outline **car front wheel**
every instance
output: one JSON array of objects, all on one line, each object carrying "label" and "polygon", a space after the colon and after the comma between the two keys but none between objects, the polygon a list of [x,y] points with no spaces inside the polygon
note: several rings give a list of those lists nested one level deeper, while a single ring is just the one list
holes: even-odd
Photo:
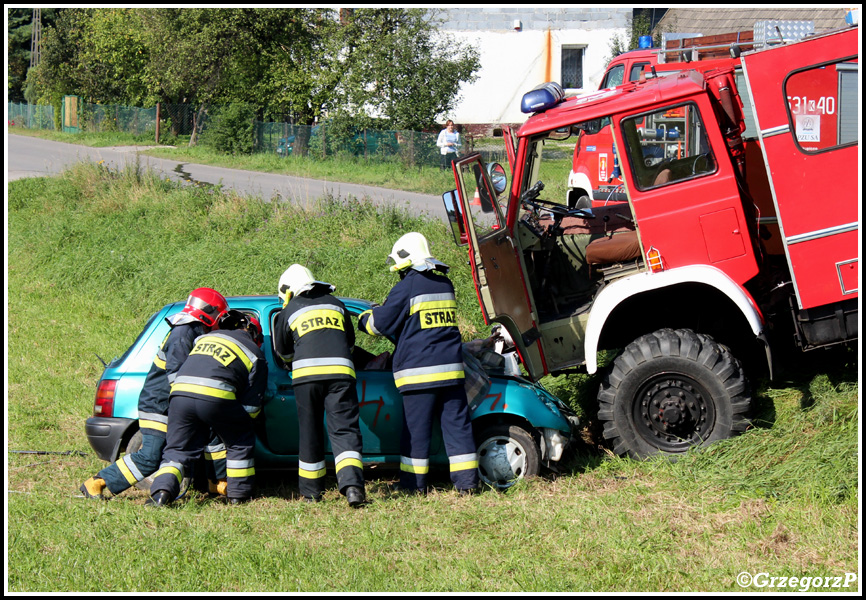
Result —
[{"label": "car front wheel", "polygon": [[478,450],[480,479],[486,485],[502,490],[509,488],[521,479],[537,476],[540,471],[541,464],[539,447],[530,432],[517,425],[498,424],[484,427],[475,435]]}]

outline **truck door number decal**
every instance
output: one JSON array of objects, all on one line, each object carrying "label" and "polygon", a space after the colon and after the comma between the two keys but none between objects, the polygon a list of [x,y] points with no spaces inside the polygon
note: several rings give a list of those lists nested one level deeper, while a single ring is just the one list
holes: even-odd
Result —
[{"label": "truck door number decal", "polygon": [[810,99],[806,96],[787,96],[790,109],[793,115],[799,115],[803,114],[814,115],[833,115],[836,111],[836,99],[831,96],[823,96],[817,99]]}]

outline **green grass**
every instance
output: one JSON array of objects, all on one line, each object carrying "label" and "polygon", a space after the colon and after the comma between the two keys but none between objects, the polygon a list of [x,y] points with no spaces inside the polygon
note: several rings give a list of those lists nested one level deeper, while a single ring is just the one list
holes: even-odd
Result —
[{"label": "green grass", "polygon": [[[333,198],[306,208],[254,201],[197,189],[184,189],[132,169],[118,173],[98,166],[80,166],[58,178],[24,179],[8,184],[7,449],[87,454],[7,454],[7,590],[13,592],[443,592],[744,591],[737,583],[738,573],[840,578],[859,569],[859,369],[854,353],[826,355],[832,362],[814,359],[777,383],[757,382],[757,425],[743,435],[677,460],[639,462],[611,457],[591,431],[560,474],[523,482],[507,492],[458,497],[447,484],[447,474],[436,473],[437,491],[426,499],[392,494],[393,470],[367,469],[369,508],[351,511],[331,487],[323,504],[298,503],[295,476],[262,479],[259,498],[233,508],[195,492],[168,510],[146,510],[143,492],[134,489],[108,502],[86,501],[77,490],[81,482],[101,467],[83,433],[102,366],[96,354],[107,360],[125,351],[152,312],[199,286],[212,286],[227,294],[274,293],[280,273],[292,262],[306,263],[317,277],[335,283],[340,294],[382,301],[394,282],[383,261],[396,237],[414,229],[428,235],[435,255],[451,265],[465,337],[485,335],[463,249],[456,249],[445,226],[391,208],[377,211],[362,200]],[[559,395],[583,411],[588,422],[598,378],[571,376],[545,382]],[[850,588],[821,591],[860,591],[857,581]]]},{"label": "green grass", "polygon": [[8,133],[33,137],[50,140],[94,147],[131,146],[154,146],[154,134],[150,133],[138,135],[121,132],[82,132],[74,134],[60,131],[44,129],[34,129],[18,126],[12,126],[7,129]]}]

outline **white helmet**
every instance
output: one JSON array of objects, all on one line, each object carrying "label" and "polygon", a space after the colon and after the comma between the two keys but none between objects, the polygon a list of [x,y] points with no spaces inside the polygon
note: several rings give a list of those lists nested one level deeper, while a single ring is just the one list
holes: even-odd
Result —
[{"label": "white helmet", "polygon": [[278,296],[285,306],[292,297],[298,294],[308,291],[318,284],[328,287],[329,291],[333,292],[335,287],[331,284],[315,280],[310,270],[299,264],[293,264],[284,272],[280,278],[278,286]]},{"label": "white helmet", "polygon": [[390,272],[399,272],[410,267],[418,271],[437,269],[448,272],[448,266],[432,257],[427,240],[423,235],[417,232],[411,232],[402,236],[394,245],[388,258],[395,263],[390,268]]}]

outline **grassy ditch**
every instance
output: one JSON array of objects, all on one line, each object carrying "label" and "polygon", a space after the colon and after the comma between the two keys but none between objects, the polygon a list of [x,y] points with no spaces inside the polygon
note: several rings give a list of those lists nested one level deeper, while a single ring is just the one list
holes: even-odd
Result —
[{"label": "grassy ditch", "polygon": [[[758,382],[759,417],[754,430],[676,461],[624,461],[590,444],[579,448],[562,473],[524,482],[503,494],[489,491],[466,499],[451,492],[442,473],[440,490],[425,498],[394,497],[388,485],[397,477],[389,470],[368,470],[370,507],[351,512],[332,489],[323,504],[307,505],[291,500],[298,493],[294,477],[264,480],[261,496],[243,507],[230,507],[195,493],[169,510],[145,510],[143,493],[135,489],[109,502],[86,501],[77,486],[102,466],[87,444],[83,424],[90,414],[101,362],[125,351],[152,312],[199,286],[213,286],[227,295],[273,293],[280,274],[291,262],[302,262],[344,294],[382,301],[394,281],[383,261],[396,237],[416,229],[429,237],[434,254],[452,265],[464,336],[485,335],[463,249],[455,248],[444,226],[392,208],[379,211],[356,199],[331,199],[308,209],[183,188],[136,171],[116,172],[97,166],[80,166],[58,178],[25,179],[8,184],[7,491],[7,590],[13,592],[181,591],[200,592],[392,592],[793,591],[757,577],[749,588],[738,584],[738,574],[821,578],[820,591],[859,592],[859,582],[844,577],[859,570],[858,365],[850,354],[831,364],[811,363],[775,385]],[[574,405],[584,404],[595,383],[571,376],[550,381],[550,387]],[[75,454],[18,454],[22,450]],[[838,582],[848,588],[821,587]]]}]

